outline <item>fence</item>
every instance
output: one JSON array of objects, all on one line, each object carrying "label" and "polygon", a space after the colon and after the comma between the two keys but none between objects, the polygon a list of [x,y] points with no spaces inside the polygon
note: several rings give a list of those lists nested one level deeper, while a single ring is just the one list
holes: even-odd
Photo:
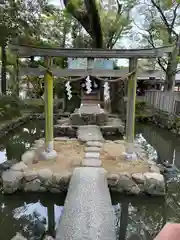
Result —
[{"label": "fence", "polygon": [[180,113],[180,93],[178,92],[169,93],[156,90],[148,90],[150,91],[146,91],[145,95],[144,100],[147,104],[157,109],[170,114],[174,114],[179,115]]}]

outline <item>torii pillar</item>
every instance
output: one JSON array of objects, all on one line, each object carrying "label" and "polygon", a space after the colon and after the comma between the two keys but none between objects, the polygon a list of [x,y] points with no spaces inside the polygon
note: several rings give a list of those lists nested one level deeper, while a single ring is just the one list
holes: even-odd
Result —
[{"label": "torii pillar", "polygon": [[137,67],[138,59],[136,58],[130,58],[129,61],[129,72],[135,72],[129,77],[128,82],[128,91],[127,106],[126,125],[126,137],[127,145],[125,158],[130,160],[134,160],[137,159],[137,154],[135,153],[134,146],[135,125],[135,112],[136,96],[137,78]]},{"label": "torii pillar", "polygon": [[49,58],[45,58],[45,64],[47,69],[44,78],[45,84],[45,95],[44,99],[45,105],[45,150],[43,153],[43,158],[46,160],[55,159],[57,155],[56,151],[54,149],[54,138],[53,134],[54,130],[53,123],[53,78],[52,74],[49,69],[52,64],[52,59],[48,57]]}]

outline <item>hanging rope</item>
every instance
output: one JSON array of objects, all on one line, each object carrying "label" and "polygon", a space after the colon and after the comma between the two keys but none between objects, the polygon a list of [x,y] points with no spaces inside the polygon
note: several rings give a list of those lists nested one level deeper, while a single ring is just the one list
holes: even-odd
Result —
[{"label": "hanging rope", "polygon": [[[131,72],[122,77],[116,79],[112,79],[108,82],[112,83],[110,82],[116,82],[121,81],[128,80],[129,77],[136,72],[137,69],[136,69]],[[96,76],[93,76],[96,78],[101,81],[107,82],[105,81],[107,81],[107,77],[106,79]]]}]

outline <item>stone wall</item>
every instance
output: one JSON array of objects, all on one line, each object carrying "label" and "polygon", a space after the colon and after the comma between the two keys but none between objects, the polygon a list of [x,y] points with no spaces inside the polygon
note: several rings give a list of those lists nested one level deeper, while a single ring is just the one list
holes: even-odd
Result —
[{"label": "stone wall", "polygon": [[[59,173],[55,173],[48,169],[31,170],[27,167],[31,163],[36,162],[38,157],[41,153],[44,146],[44,140],[37,140],[31,149],[26,152],[22,155],[22,161],[11,166],[7,166],[3,171],[1,176],[1,180],[2,188],[4,193],[11,194],[19,190],[27,192],[46,192],[59,193],[67,190],[72,175],[72,171],[66,171]],[[117,173],[112,173],[107,175],[108,184],[109,188],[113,191],[130,195],[136,195],[147,194],[151,195],[160,196],[165,194],[165,184],[163,175],[161,175],[159,169],[154,162],[149,161],[149,172],[143,173],[135,173],[131,174],[123,172]]]}]

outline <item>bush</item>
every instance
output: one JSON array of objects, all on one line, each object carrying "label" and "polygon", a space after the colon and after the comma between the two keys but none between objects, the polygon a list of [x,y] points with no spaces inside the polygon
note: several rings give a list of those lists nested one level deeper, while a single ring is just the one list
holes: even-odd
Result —
[{"label": "bush", "polygon": [[0,96],[0,119],[1,121],[8,120],[12,119],[13,117],[17,117],[21,116],[21,111],[25,106],[24,102],[19,98],[15,96],[6,96],[2,95],[4,96]]},{"label": "bush", "polygon": [[136,104],[136,109],[137,113],[139,111],[144,111],[145,107],[146,107],[146,103],[143,101],[137,101]]}]

